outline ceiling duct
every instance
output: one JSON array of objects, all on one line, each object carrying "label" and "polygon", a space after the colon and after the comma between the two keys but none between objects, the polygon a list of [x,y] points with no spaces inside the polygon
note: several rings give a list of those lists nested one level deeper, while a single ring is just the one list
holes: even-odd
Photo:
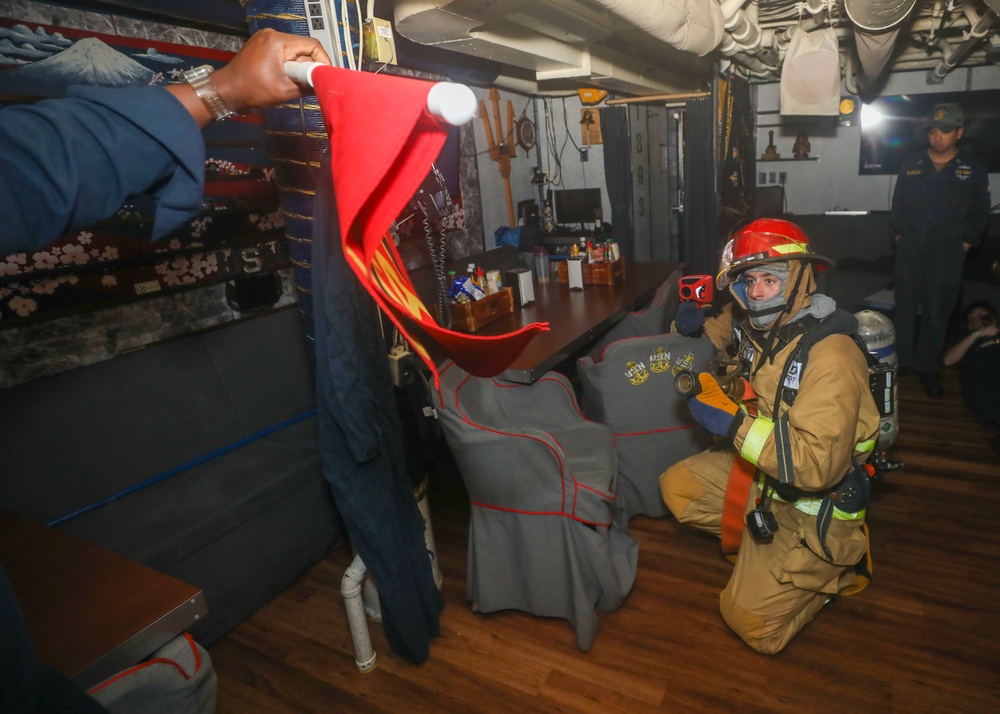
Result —
[{"label": "ceiling duct", "polygon": [[[702,84],[699,77],[683,73],[669,61],[670,53],[679,44],[687,52],[703,54],[710,52],[721,37],[722,24],[712,22],[722,16],[717,2],[654,0],[498,0],[399,0],[393,4],[396,32],[414,42],[499,62],[517,70],[533,73],[536,81],[597,87],[617,92],[642,95],[683,91]],[[660,44],[663,52],[638,54],[630,47],[612,48],[616,33],[637,28]],[[497,84],[504,85],[504,77],[497,77]]]},{"label": "ceiling duct", "polygon": [[845,0],[845,11],[857,28],[871,32],[880,32],[888,29],[899,23],[906,17],[916,4],[916,0]]},{"label": "ceiling duct", "polygon": [[916,4],[916,0],[845,0],[845,11],[855,26],[855,44],[862,71],[857,83],[864,93],[874,87],[892,55],[899,32],[899,26]]},{"label": "ceiling duct", "polygon": [[611,0],[593,0],[615,16],[637,27],[652,36],[675,48],[702,56],[714,50],[722,40],[724,28],[723,10],[719,2],[698,2],[694,0]]}]

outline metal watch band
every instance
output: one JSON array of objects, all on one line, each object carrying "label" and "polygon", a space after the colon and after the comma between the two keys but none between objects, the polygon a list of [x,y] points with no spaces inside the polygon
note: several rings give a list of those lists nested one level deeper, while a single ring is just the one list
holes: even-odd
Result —
[{"label": "metal watch band", "polygon": [[215,69],[209,65],[202,65],[183,72],[184,79],[194,90],[213,116],[214,120],[221,121],[237,115],[225,104],[210,78]]}]

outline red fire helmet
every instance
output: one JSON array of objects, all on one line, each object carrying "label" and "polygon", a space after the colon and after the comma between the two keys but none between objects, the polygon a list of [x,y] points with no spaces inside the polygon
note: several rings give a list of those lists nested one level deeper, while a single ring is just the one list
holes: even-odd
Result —
[{"label": "red fire helmet", "polygon": [[795,259],[811,261],[818,270],[823,270],[833,264],[828,258],[816,254],[806,234],[795,224],[786,220],[770,218],[762,218],[752,222],[737,232],[725,247],[717,279],[720,288],[729,283],[734,276],[754,266]]}]

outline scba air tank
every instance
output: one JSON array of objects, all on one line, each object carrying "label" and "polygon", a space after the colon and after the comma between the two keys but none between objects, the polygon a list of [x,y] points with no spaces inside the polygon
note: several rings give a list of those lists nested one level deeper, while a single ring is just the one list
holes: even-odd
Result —
[{"label": "scba air tank", "polygon": [[858,334],[864,342],[868,351],[878,362],[880,366],[871,368],[870,383],[881,415],[879,433],[876,446],[877,451],[885,452],[895,441],[899,430],[897,407],[897,370],[898,360],[895,348],[895,334],[892,321],[881,313],[869,310],[863,310],[854,314],[859,323]]}]

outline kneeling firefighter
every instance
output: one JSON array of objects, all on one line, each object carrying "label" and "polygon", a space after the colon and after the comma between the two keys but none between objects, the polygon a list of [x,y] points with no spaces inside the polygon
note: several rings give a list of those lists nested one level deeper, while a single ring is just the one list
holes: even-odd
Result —
[{"label": "kneeling firefighter", "polygon": [[[693,416],[704,428],[725,440],[707,451],[678,463],[660,476],[661,497],[677,519],[721,537],[724,552],[736,565],[719,603],[725,623],[757,652],[778,653],[834,595],[859,591],[868,582],[870,567],[865,511],[870,489],[867,460],[874,447],[881,417],[869,388],[869,363],[853,336],[858,321],[827,296],[817,293],[815,271],[828,267],[831,261],[816,254],[805,233],[790,221],[759,218],[737,233],[726,249],[718,279],[720,289],[727,285],[735,300],[710,319],[695,303],[682,303],[674,324],[685,335],[703,331],[716,347],[735,357],[728,379],[743,377],[750,389],[724,390],[712,374],[691,375],[694,387],[688,400]],[[739,405],[725,393],[741,393]]]}]

